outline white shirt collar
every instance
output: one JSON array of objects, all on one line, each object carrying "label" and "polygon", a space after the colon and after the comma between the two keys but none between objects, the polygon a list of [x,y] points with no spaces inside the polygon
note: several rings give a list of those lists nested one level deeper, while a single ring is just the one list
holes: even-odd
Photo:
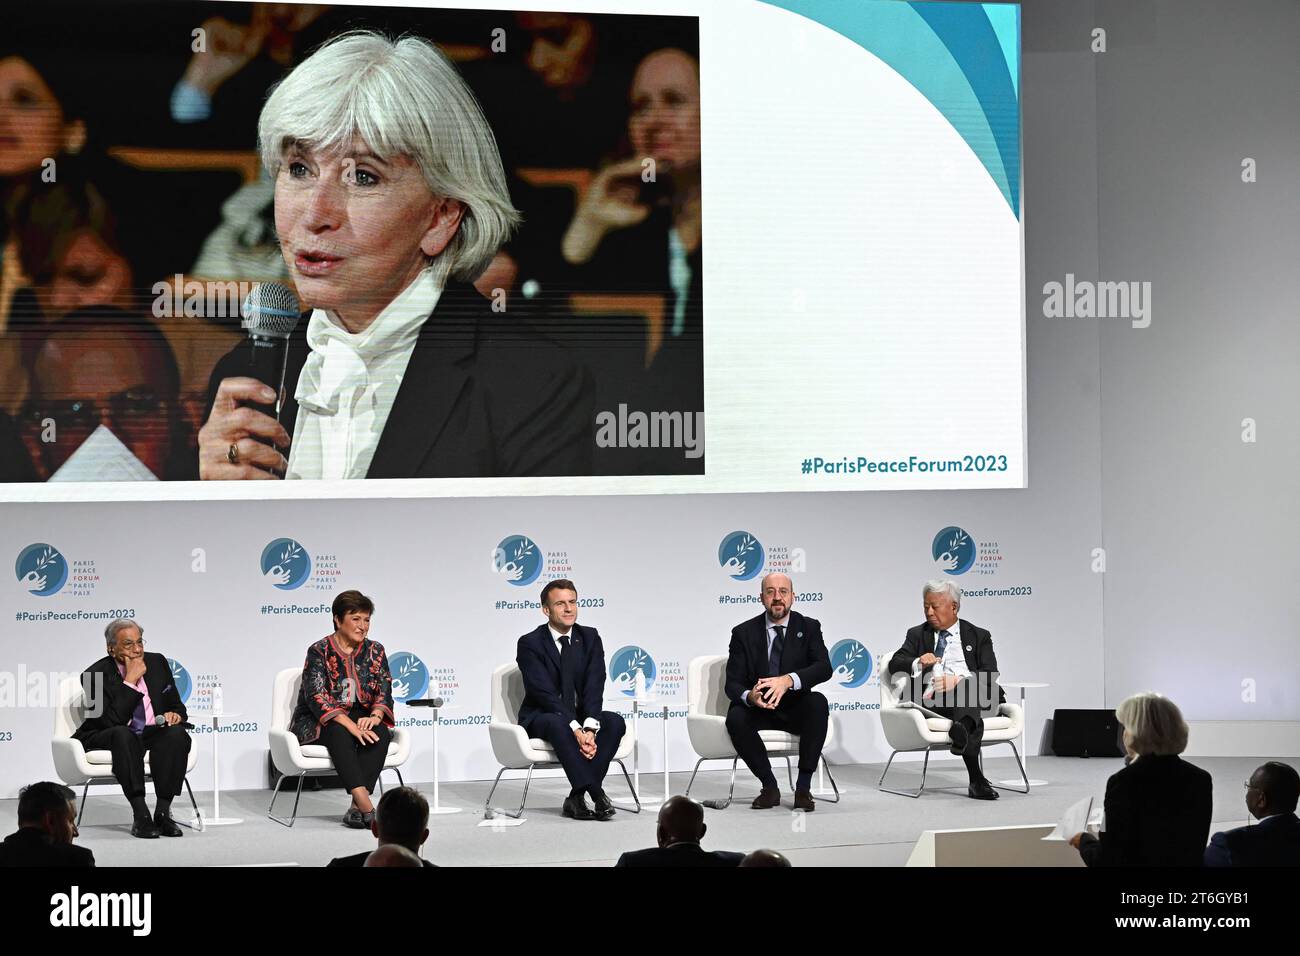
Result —
[{"label": "white shirt collar", "polygon": [[[548,622],[547,626],[552,638],[552,640],[558,644],[564,635]],[[573,626],[571,627],[569,633],[571,637],[574,633]]]},{"label": "white shirt collar", "polygon": [[790,612],[787,611],[785,617],[779,621],[774,621],[765,613],[764,617],[767,631],[770,632],[775,626],[788,627]]}]

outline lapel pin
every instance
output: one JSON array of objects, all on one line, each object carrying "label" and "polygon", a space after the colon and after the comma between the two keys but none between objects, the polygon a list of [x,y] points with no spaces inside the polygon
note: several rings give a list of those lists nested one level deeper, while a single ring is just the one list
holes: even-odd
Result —
[{"label": "lapel pin", "polygon": [[799,631],[796,636],[799,638],[803,638],[803,632]]},{"label": "lapel pin", "polygon": [[965,649],[968,651],[972,651],[974,646],[970,645],[966,645]]}]

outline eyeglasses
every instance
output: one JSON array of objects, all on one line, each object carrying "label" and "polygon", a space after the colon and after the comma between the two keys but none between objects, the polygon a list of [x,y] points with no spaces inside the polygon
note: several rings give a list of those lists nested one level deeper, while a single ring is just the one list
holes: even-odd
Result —
[{"label": "eyeglasses", "polygon": [[1260,789],[1253,785],[1250,779],[1246,779],[1243,783],[1244,788],[1248,791],[1251,790],[1255,790]]},{"label": "eyeglasses", "polygon": [[47,419],[53,421],[56,428],[75,434],[90,434],[102,421],[111,421],[114,427],[137,437],[146,437],[152,429],[168,427],[163,415],[170,407],[170,401],[149,388],[137,386],[112,395],[105,399],[44,399],[38,404],[29,404],[22,415],[29,428],[41,429]]},{"label": "eyeglasses", "polygon": [[144,641],[142,638],[138,640],[128,640],[119,642],[119,646],[126,649],[139,648],[144,648]]}]

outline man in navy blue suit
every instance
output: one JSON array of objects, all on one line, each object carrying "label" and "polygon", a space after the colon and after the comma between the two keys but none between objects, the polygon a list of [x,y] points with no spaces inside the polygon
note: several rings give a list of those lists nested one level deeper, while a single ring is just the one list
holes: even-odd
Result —
[{"label": "man in navy blue suit", "polygon": [[759,730],[780,729],[800,735],[799,774],[795,787],[794,809],[808,811],[816,809],[810,788],[826,738],[829,716],[828,699],[811,688],[831,678],[832,671],[819,622],[790,609],[795,598],[791,580],[786,574],[771,572],[762,578],[759,594],[766,612],[733,628],[726,671],[725,692],[731,703],[726,720],[726,728],[741,759],[761,783],[761,790],[750,806],[756,810],[780,806],[780,792]]},{"label": "man in navy blue suit", "polygon": [[[626,729],[623,719],[616,713],[601,709],[606,674],[603,647],[597,630],[577,625],[577,590],[572,580],[558,579],[546,584],[541,593],[542,611],[548,622],[518,639],[517,659],[526,689],[518,720],[531,737],[543,739],[553,746],[572,788],[563,805],[563,816],[580,820],[610,820],[615,809],[603,789],[603,780]],[[591,795],[594,808],[588,806],[584,795]]]},{"label": "man in navy blue suit", "polygon": [[1300,866],[1300,819],[1296,815],[1297,803],[1300,798],[1300,776],[1294,768],[1285,763],[1270,761],[1256,769],[1246,784],[1246,804],[1251,815],[1258,820],[1257,824],[1214,834],[1204,853],[1205,866]]}]

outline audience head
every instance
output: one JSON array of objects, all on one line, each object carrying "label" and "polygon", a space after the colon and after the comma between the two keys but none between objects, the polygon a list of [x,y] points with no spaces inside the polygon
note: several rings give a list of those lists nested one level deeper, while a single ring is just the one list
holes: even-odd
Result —
[{"label": "audience head", "polygon": [[0,153],[0,178],[18,177],[40,171],[46,160],[77,152],[85,145],[86,133],[83,111],[74,101],[79,82],[86,79],[75,63],[75,54],[51,49],[19,51],[0,48],[0,139],[7,143]]},{"label": "audience head", "polygon": [[700,96],[699,67],[695,57],[679,49],[665,48],[650,53],[638,64],[631,86],[628,134],[636,156],[653,158],[659,171],[676,176],[691,173],[698,175],[701,151]]},{"label": "audience head", "polygon": [[1300,795],[1300,774],[1288,764],[1276,761],[1269,761],[1256,769],[1247,783],[1246,802],[1249,812],[1258,819],[1277,814],[1295,813]]},{"label": "audience head", "polygon": [[561,92],[569,92],[581,86],[590,76],[597,53],[596,31],[592,19],[586,15],[547,11],[515,13],[516,22],[529,35],[529,44],[525,59],[525,66],[548,87]]},{"label": "audience head", "polygon": [[1116,715],[1123,728],[1123,738],[1126,750],[1132,757],[1174,755],[1181,754],[1187,746],[1189,729],[1178,707],[1168,698],[1154,692],[1143,692],[1127,698],[1116,710]]},{"label": "audience head", "polygon": [[[58,470],[100,424],[108,428],[158,479],[172,477],[188,450],[188,437],[179,409],[179,371],[167,337],[147,319],[99,306],[73,313],[50,326],[33,359],[28,400],[24,416],[24,439],[46,477]],[[45,439],[52,422],[54,440]]]},{"label": "audience head", "polygon": [[44,781],[25,786],[20,792],[18,804],[18,820],[20,828],[32,828],[42,830],[55,843],[70,844],[78,834],[76,823],[76,797],[74,791],[59,783]]},{"label": "audience head", "polygon": [[422,868],[423,864],[418,855],[405,847],[395,844],[383,844],[369,854],[364,863],[364,867],[399,867]]},{"label": "audience head", "polygon": [[381,845],[396,845],[416,854],[429,835],[428,825],[429,807],[425,797],[413,788],[403,786],[386,790],[378,804],[372,830]]},{"label": "audience head", "polygon": [[750,852],[742,860],[738,866],[745,867],[791,867],[789,860],[779,852],[769,849],[760,849]]},{"label": "audience head", "polygon": [[705,835],[707,828],[704,822],[704,814],[702,805],[691,798],[681,795],[670,796],[659,811],[657,825],[657,843],[661,848],[680,843],[699,843]]}]

